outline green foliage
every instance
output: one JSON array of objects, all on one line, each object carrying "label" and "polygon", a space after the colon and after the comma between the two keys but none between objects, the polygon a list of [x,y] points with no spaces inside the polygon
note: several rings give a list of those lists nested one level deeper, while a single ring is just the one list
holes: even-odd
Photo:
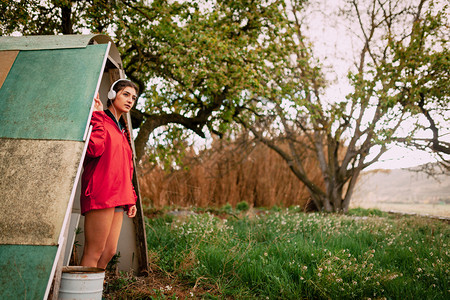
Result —
[{"label": "green foliage", "polygon": [[221,211],[222,211],[228,214],[232,214],[233,212],[233,206],[232,208],[231,204],[227,203],[223,206],[222,205]]},{"label": "green foliage", "polygon": [[282,208],[276,205],[274,205],[271,207],[271,211],[276,212],[281,212],[282,210]]},{"label": "green foliage", "polygon": [[[154,135],[155,143],[165,145],[155,150],[150,147],[151,155],[162,160],[170,155],[177,154],[184,145],[173,141],[188,139],[188,133],[168,124],[177,123],[202,135],[207,131],[220,135],[237,129],[233,124],[237,115],[243,118],[250,118],[252,113],[261,109],[253,94],[264,95],[271,92],[266,83],[273,69],[266,67],[267,63],[278,64],[286,54],[289,46],[279,49],[274,45],[288,33],[287,22],[280,7],[284,7],[284,1],[205,1],[208,5],[202,5],[197,1],[176,2],[162,1],[128,3],[126,7],[117,13],[116,42],[121,50],[125,69],[129,77],[142,84],[147,122],[142,126],[163,126],[163,135]],[[153,125],[152,120],[161,117],[161,122],[157,125]],[[141,143],[139,136],[136,140],[138,151]],[[130,21],[125,23],[119,21],[125,19]],[[174,118],[177,114],[184,118]]]},{"label": "green foliage", "polygon": [[[430,145],[433,139],[437,139],[446,134],[449,121],[442,117],[447,114],[450,94],[450,89],[448,83],[450,76],[448,71],[450,64],[449,40],[445,37],[449,35],[448,19],[449,5],[432,0],[416,6],[400,6],[393,10],[399,15],[390,21],[384,20],[385,16],[375,14],[374,17],[387,24],[374,30],[385,30],[383,37],[376,48],[374,40],[368,40],[367,45],[373,52],[365,58],[369,61],[356,73],[352,74],[351,81],[356,91],[348,96],[355,103],[367,101],[373,109],[379,109],[379,117],[373,120],[377,121],[373,124],[375,131],[374,140],[379,144],[389,143],[395,140],[400,140],[409,145],[412,139],[418,141],[417,147],[423,150]],[[429,138],[417,139],[417,133],[425,129],[417,122],[408,133],[398,133],[398,123],[392,120],[402,120],[412,116],[412,121],[416,121],[428,113],[427,122],[433,122],[437,129],[435,138],[428,134]],[[409,24],[406,32],[398,32],[392,29],[394,20],[398,23],[405,22]]]},{"label": "green foliage", "polygon": [[348,215],[367,216],[374,216],[385,217],[389,217],[389,214],[378,209],[369,209],[357,208],[353,208],[348,211]]},{"label": "green foliage", "polygon": [[167,125],[164,131],[154,132],[152,135],[151,143],[150,140],[148,144],[150,146],[147,152],[148,161],[153,164],[161,166],[164,170],[169,171],[177,168],[184,167],[183,160],[185,158],[187,149],[190,146],[187,141],[189,139],[189,135],[179,126],[173,125]]},{"label": "green foliage", "polygon": [[108,264],[106,268],[109,272],[115,272],[117,268],[117,266],[120,260],[120,252],[117,252],[108,263]]},{"label": "green foliage", "polygon": [[13,33],[20,33],[24,35],[53,35],[62,33],[65,34],[80,34],[82,30],[87,28],[94,32],[102,32],[108,28],[113,22],[115,10],[120,9],[115,5],[117,1],[97,0],[78,1],[64,0],[49,0],[45,1],[37,0],[20,1],[8,0],[0,0],[0,10],[2,13],[0,16],[0,35],[9,35]]},{"label": "green foliage", "polygon": [[115,277],[107,283],[109,284],[108,288],[112,291],[118,291],[122,290],[126,288],[131,284],[135,282],[136,282],[136,278],[130,273],[119,271],[119,276]]},{"label": "green foliage", "polygon": [[[145,83],[151,78],[161,78],[163,82],[152,85],[149,91],[153,94],[146,99],[152,112],[163,111],[169,106],[177,112],[198,108],[201,103],[206,104],[212,101],[211,97],[223,94],[223,89],[227,89],[227,102],[223,105],[232,108],[232,102],[241,100],[238,94],[248,87],[250,82],[257,82],[255,68],[264,64],[259,60],[264,52],[257,40],[262,30],[273,28],[278,31],[275,26],[280,21],[280,12],[276,7],[283,2],[275,1],[271,4],[263,4],[259,1],[209,1],[210,8],[200,9],[197,1],[187,1],[181,4],[177,2],[154,1],[148,6],[140,3],[121,13],[132,19],[130,23],[118,25],[118,43],[124,51],[125,64],[129,70],[140,70],[138,75]],[[229,110],[220,111],[224,119],[232,117]],[[129,34],[131,32],[139,32],[139,39],[135,40],[137,35]],[[139,59],[148,61],[144,64]],[[142,13],[136,14],[136,9]]]},{"label": "green foliage", "polygon": [[239,211],[248,211],[250,207],[249,206],[248,202],[244,201],[240,201],[242,202],[237,203],[236,208]]},{"label": "green foliage", "polygon": [[216,286],[221,297],[256,299],[352,299],[378,298],[445,299],[448,295],[448,285],[450,258],[447,245],[450,241],[449,227],[443,222],[417,218],[392,218],[360,210],[353,210],[353,215],[315,214],[293,213],[288,210],[268,213],[252,218],[237,219],[233,218],[222,220],[210,214],[197,215],[175,220],[170,224],[160,218],[149,220],[147,228],[149,250],[156,252],[161,258],[157,265],[164,270],[199,285]]}]

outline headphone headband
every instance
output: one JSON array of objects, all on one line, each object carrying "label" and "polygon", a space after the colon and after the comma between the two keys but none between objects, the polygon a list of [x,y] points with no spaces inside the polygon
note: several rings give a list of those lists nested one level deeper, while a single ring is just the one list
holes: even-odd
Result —
[{"label": "headphone headband", "polygon": [[109,91],[108,92],[108,99],[113,100],[114,98],[115,100],[116,94],[117,96],[116,91],[113,90],[113,89],[117,82],[122,81],[130,81],[127,79],[119,79],[115,81],[111,86]]}]

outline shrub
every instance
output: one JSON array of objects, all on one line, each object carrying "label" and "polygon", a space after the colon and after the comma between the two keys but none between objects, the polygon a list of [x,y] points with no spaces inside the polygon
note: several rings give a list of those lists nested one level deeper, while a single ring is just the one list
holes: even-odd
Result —
[{"label": "shrub", "polygon": [[223,205],[221,210],[225,213],[229,214],[233,213],[233,207],[230,205],[232,204],[226,203],[224,206]]},{"label": "shrub", "polygon": [[239,211],[248,211],[249,209],[249,205],[246,201],[242,201],[238,203],[237,202],[236,209]]}]

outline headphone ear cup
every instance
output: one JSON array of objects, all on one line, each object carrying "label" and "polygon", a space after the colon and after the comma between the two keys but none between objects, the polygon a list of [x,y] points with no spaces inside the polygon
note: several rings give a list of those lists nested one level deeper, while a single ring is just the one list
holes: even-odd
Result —
[{"label": "headphone ear cup", "polygon": [[122,81],[128,81],[125,79],[120,79],[116,81],[111,85],[109,92],[108,90],[108,99],[113,100],[114,100],[117,95],[115,90],[114,92],[114,89],[113,89],[117,82]]},{"label": "headphone ear cup", "polygon": [[108,91],[108,99],[112,100],[113,99],[116,97],[116,93],[115,91],[111,89],[111,90]]}]

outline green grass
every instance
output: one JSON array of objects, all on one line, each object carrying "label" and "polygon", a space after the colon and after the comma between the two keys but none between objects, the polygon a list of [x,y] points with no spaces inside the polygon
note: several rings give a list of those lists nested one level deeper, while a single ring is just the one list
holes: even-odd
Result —
[{"label": "green grass", "polygon": [[242,214],[237,218],[221,219],[210,213],[205,213],[178,219],[166,215],[147,220],[147,240],[153,263],[166,272],[170,273],[189,283],[215,287],[214,294],[220,298],[253,299],[383,299],[450,299],[449,272],[450,267],[449,254],[450,233],[449,225],[441,221],[409,216],[397,217],[375,210],[353,210],[347,215],[323,214],[317,213],[305,214],[294,209],[273,210],[251,217]]}]

